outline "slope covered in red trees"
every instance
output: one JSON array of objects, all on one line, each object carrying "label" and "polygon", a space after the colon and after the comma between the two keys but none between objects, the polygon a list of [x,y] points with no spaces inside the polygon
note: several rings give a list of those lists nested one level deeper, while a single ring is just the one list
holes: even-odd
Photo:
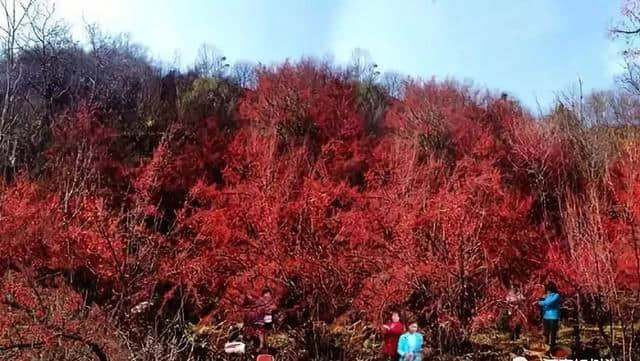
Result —
[{"label": "slope covered in red trees", "polygon": [[[460,353],[470,349],[471,334],[494,327],[510,285],[523,284],[527,305],[522,312],[535,324],[540,285],[554,280],[566,298],[567,319],[580,319],[602,326],[613,320],[633,335],[640,293],[640,141],[633,130],[617,135],[575,122],[576,114],[561,107],[544,119],[534,119],[516,103],[451,82],[408,82],[400,99],[385,95],[378,100],[383,111],[374,117],[369,105],[377,85],[350,79],[345,72],[307,61],[259,69],[255,89],[241,89],[238,97],[207,99],[213,109],[195,117],[183,108],[152,143],[151,151],[132,158],[123,150],[131,136],[107,121],[102,111],[83,104],[55,120],[42,172],[25,169],[4,180],[0,194],[0,275],[3,300],[0,304],[0,349],[27,358],[44,351],[61,359],[73,357],[71,349],[90,349],[99,359],[124,360],[135,354],[172,353],[187,359],[194,348],[180,349],[181,342],[189,343],[187,323],[211,327],[223,321],[241,321],[250,295],[256,296],[264,286],[271,288],[283,312],[281,326],[307,357],[329,357],[316,347],[320,336],[348,319],[376,325],[390,309],[403,309],[405,318],[415,317],[429,334],[430,344],[444,352]],[[378,353],[349,348],[334,339],[328,345],[375,358]],[[202,357],[221,342],[210,340]],[[145,301],[148,306],[141,312],[130,311]]]}]

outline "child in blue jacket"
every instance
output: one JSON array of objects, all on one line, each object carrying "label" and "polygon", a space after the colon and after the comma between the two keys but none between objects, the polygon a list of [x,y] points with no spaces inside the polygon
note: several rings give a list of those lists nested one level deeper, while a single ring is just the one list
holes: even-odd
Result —
[{"label": "child in blue jacket", "polygon": [[561,303],[561,299],[556,286],[553,282],[549,282],[545,288],[546,294],[545,298],[537,302],[543,314],[543,322],[545,342],[549,347],[551,349],[555,348],[556,344],[556,338],[559,324]]},{"label": "child in blue jacket", "polygon": [[409,325],[408,332],[407,332],[400,336],[398,343],[398,352],[401,361],[421,361],[422,357],[423,340],[423,336],[418,330],[418,326],[417,322],[411,322]]}]

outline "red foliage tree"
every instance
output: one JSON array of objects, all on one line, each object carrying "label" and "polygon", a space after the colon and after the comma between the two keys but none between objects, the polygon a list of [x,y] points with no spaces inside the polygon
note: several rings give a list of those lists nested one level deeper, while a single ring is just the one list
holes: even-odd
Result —
[{"label": "red foliage tree", "polygon": [[[16,336],[42,349],[60,350],[60,339],[109,353],[112,359],[125,359],[128,347],[145,352],[201,350],[185,331],[188,322],[212,327],[222,321],[242,321],[252,300],[265,286],[272,289],[299,349],[311,350],[320,339],[354,318],[377,324],[391,308],[400,308],[421,321],[441,349],[452,352],[469,351],[472,332],[491,326],[502,308],[509,284],[520,283],[530,305],[540,283],[551,279],[559,283],[572,308],[598,304],[600,315],[635,314],[640,281],[638,244],[640,181],[636,142],[624,143],[614,157],[601,160],[587,142],[589,133],[567,109],[558,109],[540,123],[515,104],[451,82],[414,82],[383,111],[367,117],[358,90],[363,85],[334,69],[307,61],[258,70],[256,88],[242,93],[236,115],[235,104],[214,104],[223,111],[200,120],[176,119],[146,159],[126,159],[116,150],[125,135],[103,125],[95,113],[86,109],[59,119],[55,126],[45,174],[40,180],[25,174],[2,187],[0,210],[0,257],[4,291],[14,298],[1,304],[0,326],[11,331],[0,333],[0,348],[17,347]],[[375,134],[367,133],[370,120],[385,116]],[[122,330],[117,338],[103,336],[117,326]],[[597,173],[591,164],[604,164],[606,170]],[[534,306],[522,313],[535,317]],[[69,321],[64,314],[83,314]],[[632,323],[624,331],[633,336]]]}]

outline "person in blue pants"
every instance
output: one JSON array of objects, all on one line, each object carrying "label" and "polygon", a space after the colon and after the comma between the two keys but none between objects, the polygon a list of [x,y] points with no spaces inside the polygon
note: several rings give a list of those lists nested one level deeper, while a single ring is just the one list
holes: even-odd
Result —
[{"label": "person in blue pants", "polygon": [[538,305],[541,309],[542,314],[545,342],[549,347],[550,351],[554,349],[556,345],[556,338],[561,314],[560,310],[562,301],[556,286],[553,282],[549,282],[545,287],[546,294],[544,298],[538,301]]},{"label": "person in blue pants", "polygon": [[398,352],[401,361],[422,361],[423,336],[418,330],[418,323],[414,321],[414,322],[409,323],[408,332],[407,332],[400,336],[398,343]]}]

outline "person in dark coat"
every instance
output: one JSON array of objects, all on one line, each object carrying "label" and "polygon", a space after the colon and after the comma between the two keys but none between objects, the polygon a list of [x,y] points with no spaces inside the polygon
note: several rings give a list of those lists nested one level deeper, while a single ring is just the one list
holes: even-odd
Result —
[{"label": "person in dark coat", "polygon": [[273,314],[277,309],[270,289],[266,288],[262,290],[260,298],[253,300],[250,311],[247,316],[247,320],[251,329],[259,339],[259,343],[258,350],[262,350],[265,345],[264,339],[265,337],[265,332],[271,328],[273,324]]}]

